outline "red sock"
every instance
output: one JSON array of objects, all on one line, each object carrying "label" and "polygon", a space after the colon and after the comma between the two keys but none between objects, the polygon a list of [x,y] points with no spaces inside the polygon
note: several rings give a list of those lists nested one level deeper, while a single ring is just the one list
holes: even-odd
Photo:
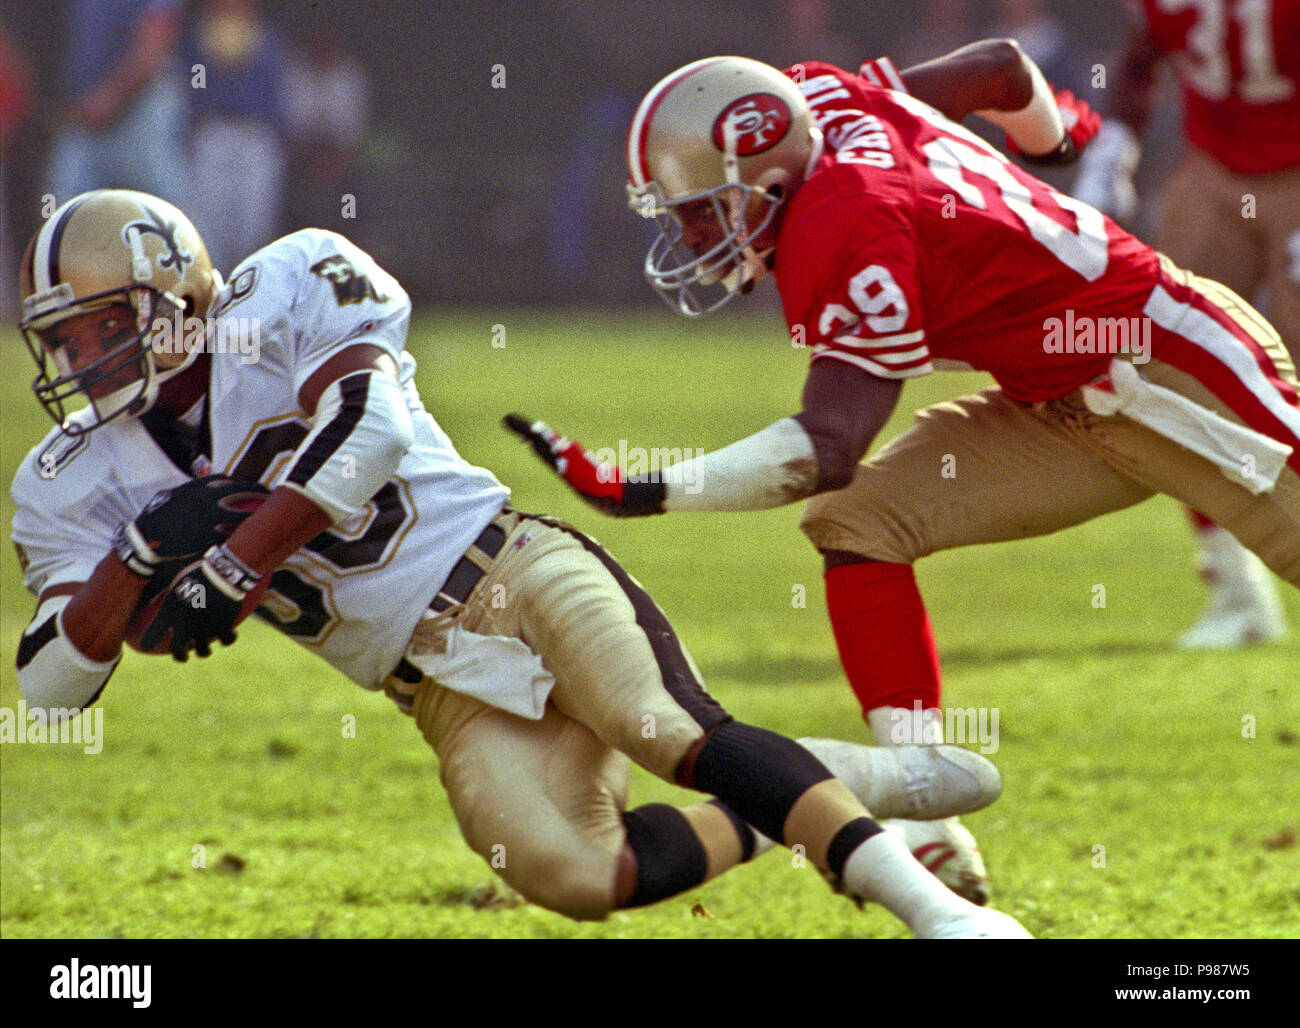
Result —
[{"label": "red sock", "polygon": [[939,707],[940,669],[932,629],[910,564],[869,562],[839,565],[825,574],[829,615],[843,667],[865,713],[880,706],[897,706],[912,709],[918,699],[923,708]]}]

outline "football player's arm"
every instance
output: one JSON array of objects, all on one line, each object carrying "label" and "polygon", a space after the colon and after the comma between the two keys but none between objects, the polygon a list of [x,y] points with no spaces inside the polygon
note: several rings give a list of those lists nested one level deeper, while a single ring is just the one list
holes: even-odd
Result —
[{"label": "football player's arm", "polygon": [[[133,614],[142,605],[169,588],[173,577],[192,566],[213,543],[218,542],[248,515],[247,508],[223,506],[228,501],[259,499],[265,491],[219,476],[209,476],[159,493],[132,521],[119,524],[109,553],[91,565],[84,581],[59,582],[42,590],[33,620],[21,639],[16,665],[24,695],[33,706],[81,707],[96,697],[116,665]],[[41,547],[42,579],[86,567],[84,551],[68,551],[48,542]],[[30,550],[20,547],[20,557],[28,562]],[[30,508],[20,513],[27,520]]]},{"label": "football player's arm", "polygon": [[1028,66],[1032,63],[1013,39],[988,39],[969,44],[942,57],[903,69],[900,74],[908,93],[935,108],[953,121],[960,121],[970,114],[982,110],[1014,111],[1023,108],[1033,99],[1033,83]]},{"label": "football player's arm", "polygon": [[122,638],[144,582],[111,554],[103,559],[85,583],[65,583],[45,589],[38,600],[36,614],[20,639],[15,662],[20,689],[28,706],[35,709],[81,710],[96,701],[120,660]]},{"label": "football player's arm", "polygon": [[1055,91],[1035,64],[1013,39],[988,39],[967,45],[943,57],[908,68],[899,73],[907,92],[959,123],[973,112],[1005,130],[1015,149],[1030,160],[1041,163],[1069,163],[1097,130],[1100,119],[1082,102],[1067,91]]},{"label": "football player's arm", "polygon": [[902,382],[880,378],[837,359],[814,360],[804,391],[802,411],[722,449],[672,465],[656,475],[628,479],[616,469],[602,464],[579,444],[552,431],[547,425],[510,414],[505,425],[525,439],[583,498],[605,513],[623,517],[678,511],[741,511],[773,508],[847,485],[863,455],[894,409]]},{"label": "football player's arm", "polygon": [[78,511],[76,525],[69,522],[61,505],[43,492],[33,493],[31,483],[22,484],[22,471],[14,486],[14,497],[20,500],[14,519],[14,540],[31,589],[40,591],[33,617],[20,639],[14,663],[23,697],[32,708],[80,709],[95,700],[119,661],[128,622],[148,585],[148,568],[134,572],[122,559],[116,537],[111,547],[99,543],[100,531],[112,531],[101,515]]},{"label": "football player's arm", "polygon": [[393,475],[413,440],[413,426],[399,382],[396,362],[383,348],[369,344],[358,344],[341,351],[310,376],[299,391],[299,406],[312,420],[312,429],[295,454],[283,484],[273,490],[265,503],[236,529],[226,544],[228,551],[260,578],[325,529],[356,512]]},{"label": "football player's arm", "polygon": [[72,645],[89,660],[99,662],[114,660],[119,654],[128,624],[148,580],[135,575],[115,554],[110,553],[101,560],[85,584],[78,586],[57,586],[42,594],[41,603],[62,592],[72,592],[72,597],[61,614],[62,627]]},{"label": "football player's arm", "polygon": [[24,697],[32,707],[83,708],[97,697],[117,664],[132,616],[141,606],[168,589],[173,577],[190,567],[215,542],[225,537],[249,513],[238,502],[259,499],[266,491],[219,476],[209,476],[158,493],[133,520],[118,524],[108,553],[96,560],[97,545],[83,534],[58,531],[58,521],[38,504],[24,504],[15,517],[15,534],[21,530],[25,542],[18,545],[20,560],[36,582],[56,581],[42,588],[36,613],[18,645],[16,668]]},{"label": "football player's arm", "polygon": [[833,358],[813,361],[803,392],[803,410],[721,450],[674,465],[664,471],[663,510],[739,511],[765,509],[795,502],[821,492],[847,487],[860,460],[895,408],[903,382],[879,378],[855,366]]},{"label": "football player's arm", "polygon": [[817,458],[818,476],[816,492],[838,490],[848,485],[859,463],[895,409],[903,384],[902,380],[879,378],[858,367],[837,359],[821,359],[812,362],[803,393],[803,409],[795,418],[809,435]]},{"label": "football player's arm", "polygon": [[359,510],[394,473],[413,441],[414,429],[399,380],[396,362],[382,347],[359,342],[332,356],[302,384],[297,398],[313,425],[290,461],[281,483],[236,529],[225,542],[212,545],[199,562],[173,581],[158,613],[140,640],[145,651],[169,637],[173,658],[185,662],[191,649],[200,657],[209,657],[213,638],[229,646],[236,640],[235,627],[245,601],[259,581],[292,553],[323,530]]}]

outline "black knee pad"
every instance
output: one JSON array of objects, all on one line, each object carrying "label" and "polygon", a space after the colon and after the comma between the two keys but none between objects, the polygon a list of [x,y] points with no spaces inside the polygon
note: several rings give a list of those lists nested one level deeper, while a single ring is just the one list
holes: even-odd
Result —
[{"label": "black knee pad", "polygon": [[687,820],[676,807],[665,804],[650,804],[622,814],[627,833],[627,841],[636,857],[638,873],[636,890],[627,905],[631,907],[644,906],[685,891],[703,882],[707,873],[707,857],[704,847]]},{"label": "black knee pad", "polygon": [[773,840],[782,841],[785,823],[792,807],[809,788],[834,777],[817,758],[792,740],[772,732],[731,720],[720,726],[708,736],[694,763],[693,788],[716,795],[741,818]]}]

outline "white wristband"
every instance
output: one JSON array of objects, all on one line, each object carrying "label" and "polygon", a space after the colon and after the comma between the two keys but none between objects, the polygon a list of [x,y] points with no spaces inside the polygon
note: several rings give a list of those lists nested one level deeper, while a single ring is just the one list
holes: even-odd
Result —
[{"label": "white wristband", "polygon": [[1133,176],[1140,159],[1141,149],[1137,136],[1127,124],[1115,119],[1103,121],[1098,132],[1083,151],[1071,191],[1077,199],[1111,216],[1124,220],[1132,216],[1137,207],[1137,197]]},{"label": "white wristband", "polygon": [[1111,118],[1103,122],[1096,135],[1082,151],[1081,164],[1081,175],[1084,168],[1098,168],[1108,175],[1118,172],[1129,176],[1135,170],[1141,155],[1140,141],[1130,126],[1120,120]]}]

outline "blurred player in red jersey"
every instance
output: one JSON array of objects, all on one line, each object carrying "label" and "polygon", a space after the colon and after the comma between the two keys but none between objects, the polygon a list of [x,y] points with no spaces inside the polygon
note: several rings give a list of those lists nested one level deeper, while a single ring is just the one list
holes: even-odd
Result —
[{"label": "blurred player in red jersey", "polygon": [[[1126,4],[1130,25],[1108,93],[1113,97],[1107,122],[1082,160],[1073,194],[1122,221],[1132,215],[1138,198],[1131,178],[1140,158],[1139,138],[1147,122],[1159,65],[1167,61],[1178,74],[1189,150],[1166,187],[1153,243],[1175,263],[1220,282],[1251,300],[1263,291],[1267,314],[1295,359],[1300,346],[1300,0],[1132,0]],[[1202,619],[1178,640],[1184,648],[1219,648],[1279,638],[1287,629],[1270,573],[1232,535],[1203,515],[1194,515],[1202,574],[1211,590],[1211,601]]]},{"label": "blurred player in red jersey", "polygon": [[[1183,271],[1091,207],[1049,188],[954,121],[976,111],[1005,129],[1016,149],[1039,160],[1067,159],[1096,129],[1095,116],[1070,96],[1054,92],[1014,43],[995,39],[899,74],[886,59],[852,73],[818,62],[779,71],[739,57],[711,58],[680,69],[656,85],[638,107],[628,138],[630,206],[661,225],[646,261],[646,277],[674,308],[690,317],[715,309],[774,273],[792,338],[813,351],[801,412],[725,448],[638,479],[599,463],[576,443],[516,415],[506,419],[582,496],[607,513],[630,516],[682,510],[756,510],[811,497],[801,527],[825,558],[828,609],[845,671],[878,743],[939,742],[943,732],[937,650],[911,564],[938,549],[1044,535],[1165,492],[1213,515],[1290,582],[1300,585],[1300,404],[1293,367],[1275,331],[1239,298],[1218,284]],[[894,408],[904,380],[946,365],[992,373],[999,386],[924,409],[909,429],[864,463],[860,460]],[[987,897],[986,875],[968,832],[953,824],[946,833],[908,837],[914,853],[954,889],[978,900]]]}]

